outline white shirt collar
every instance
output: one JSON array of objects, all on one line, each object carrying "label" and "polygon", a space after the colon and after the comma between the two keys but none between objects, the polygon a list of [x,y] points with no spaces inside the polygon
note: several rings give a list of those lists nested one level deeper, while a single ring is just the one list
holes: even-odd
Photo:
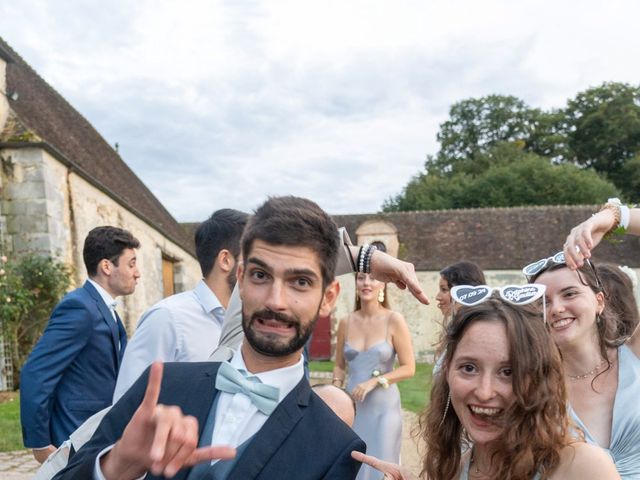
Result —
[{"label": "white shirt collar", "polygon": [[114,299],[103,287],[93,280],[89,278],[88,280],[96,289],[102,299],[110,310],[114,310],[119,303],[119,302]]},{"label": "white shirt collar", "polygon": [[292,391],[304,376],[303,356],[301,355],[299,361],[295,364],[290,366],[254,374],[247,369],[242,354],[242,342],[229,362],[236,370],[244,370],[257,377],[265,384],[274,386],[279,389],[279,403]]},{"label": "white shirt collar", "polygon": [[194,290],[199,300],[203,307],[207,312],[216,314],[224,315],[224,308],[217,297],[211,289],[207,285],[204,280],[201,279],[196,286]]}]

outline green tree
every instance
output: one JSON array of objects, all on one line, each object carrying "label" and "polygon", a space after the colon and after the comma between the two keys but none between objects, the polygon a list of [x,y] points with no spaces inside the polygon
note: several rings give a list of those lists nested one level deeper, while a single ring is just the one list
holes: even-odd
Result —
[{"label": "green tree", "polygon": [[441,125],[437,138],[441,146],[440,150],[435,157],[428,157],[426,170],[430,173],[455,173],[463,171],[472,174],[481,172],[483,167],[476,164],[478,156],[486,153],[495,145],[506,142],[515,143],[525,150],[549,156],[555,156],[560,140],[557,135],[558,112],[546,113],[530,107],[523,101],[513,96],[491,95],[486,97],[468,99],[458,102],[451,107],[448,120]]},{"label": "green tree", "polygon": [[603,198],[607,198],[618,194],[616,187],[593,171],[570,164],[555,165],[547,158],[523,150],[519,143],[500,143],[483,153],[475,153],[474,163],[483,170],[475,176],[464,172],[443,174],[425,173],[413,178],[400,195],[386,201],[383,207],[383,211],[404,211],[434,209],[569,204],[588,204],[601,202]]},{"label": "green tree", "polygon": [[633,201],[640,201],[640,191],[636,174],[637,156],[640,152],[640,88],[626,84],[612,82],[580,92],[574,99],[570,100],[564,110],[563,131],[566,137],[568,150],[564,160],[588,167],[604,174],[619,187],[625,197]]},{"label": "green tree", "polygon": [[69,287],[71,271],[69,267],[54,259],[34,254],[29,254],[14,260],[4,257],[0,259],[0,314],[2,333],[10,345],[14,371],[14,385],[16,389],[20,370],[26,358],[39,338],[54,307]]}]

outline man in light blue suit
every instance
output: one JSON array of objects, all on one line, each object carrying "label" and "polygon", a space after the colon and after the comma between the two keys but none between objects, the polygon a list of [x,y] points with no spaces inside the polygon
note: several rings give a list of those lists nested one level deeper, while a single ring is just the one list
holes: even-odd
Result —
[{"label": "man in light blue suit", "polygon": [[[238,268],[238,284],[242,301],[242,325],[244,340],[229,362],[175,363],[155,364],[129,389],[104,418],[93,437],[72,457],[68,466],[54,478],[79,479],[133,480],[146,475],[147,480],[160,478],[233,480],[328,479],[347,480],[355,478],[360,464],[351,457],[352,450],[365,451],[364,443],[311,389],[303,371],[302,350],[319,316],[331,314],[339,293],[339,284],[334,277],[340,244],[335,225],[329,216],[310,200],[293,197],[273,197],[261,206],[249,222],[242,236],[242,262]],[[228,460],[233,451],[215,445],[226,445],[235,449],[235,458]]]},{"label": "man in light blue suit", "polygon": [[84,241],[83,256],[89,279],[83,286],[67,294],[54,309],[44,333],[34,348],[22,369],[20,380],[21,419],[24,445],[33,449],[35,458],[41,462],[91,415],[110,405],[120,364],[127,340],[126,331],[115,309],[117,297],[133,293],[140,275],[136,263],[136,251],[140,243],[127,231],[113,226],[105,226],[92,229]]}]

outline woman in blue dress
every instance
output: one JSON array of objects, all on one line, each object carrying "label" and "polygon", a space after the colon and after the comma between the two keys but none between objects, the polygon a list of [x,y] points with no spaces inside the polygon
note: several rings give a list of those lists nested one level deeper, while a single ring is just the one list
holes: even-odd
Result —
[{"label": "woman in blue dress", "polygon": [[[356,310],[340,323],[337,334],[336,359],[333,380],[334,385],[342,387],[348,370],[347,389],[358,403],[353,430],[367,443],[367,452],[379,458],[395,463],[399,463],[402,434],[402,416],[399,392],[396,383],[415,374],[415,362],[409,330],[402,315],[389,309],[385,284],[364,273],[357,273],[356,278]],[[379,472],[363,464],[357,480],[370,480],[383,478]],[[397,356],[398,366],[393,368]]]},{"label": "woman in blue dress", "polygon": [[[571,413],[576,424],[583,430],[587,441],[599,446],[609,453],[623,479],[640,479],[640,409],[637,404],[640,397],[640,334],[637,328],[637,314],[623,314],[620,308],[611,308],[609,297],[614,291],[608,291],[598,274],[598,267],[588,259],[590,252],[607,232],[617,229],[621,221],[620,206],[609,204],[598,213],[573,229],[566,242],[564,253],[536,262],[524,268],[533,281],[547,285],[547,319],[551,333],[562,354]],[[625,212],[630,233],[640,234],[640,209]],[[627,300],[634,303],[632,310],[637,309],[632,292],[627,291]]]}]

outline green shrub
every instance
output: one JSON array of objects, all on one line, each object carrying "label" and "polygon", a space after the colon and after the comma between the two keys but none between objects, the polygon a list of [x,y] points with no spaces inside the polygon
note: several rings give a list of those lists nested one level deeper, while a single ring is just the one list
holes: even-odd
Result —
[{"label": "green shrub", "polygon": [[15,259],[0,256],[0,315],[2,331],[5,341],[9,345],[12,357],[14,388],[18,388],[19,373],[28,355],[41,335],[53,309],[70,285],[71,268],[56,259],[35,254],[28,254]]}]

